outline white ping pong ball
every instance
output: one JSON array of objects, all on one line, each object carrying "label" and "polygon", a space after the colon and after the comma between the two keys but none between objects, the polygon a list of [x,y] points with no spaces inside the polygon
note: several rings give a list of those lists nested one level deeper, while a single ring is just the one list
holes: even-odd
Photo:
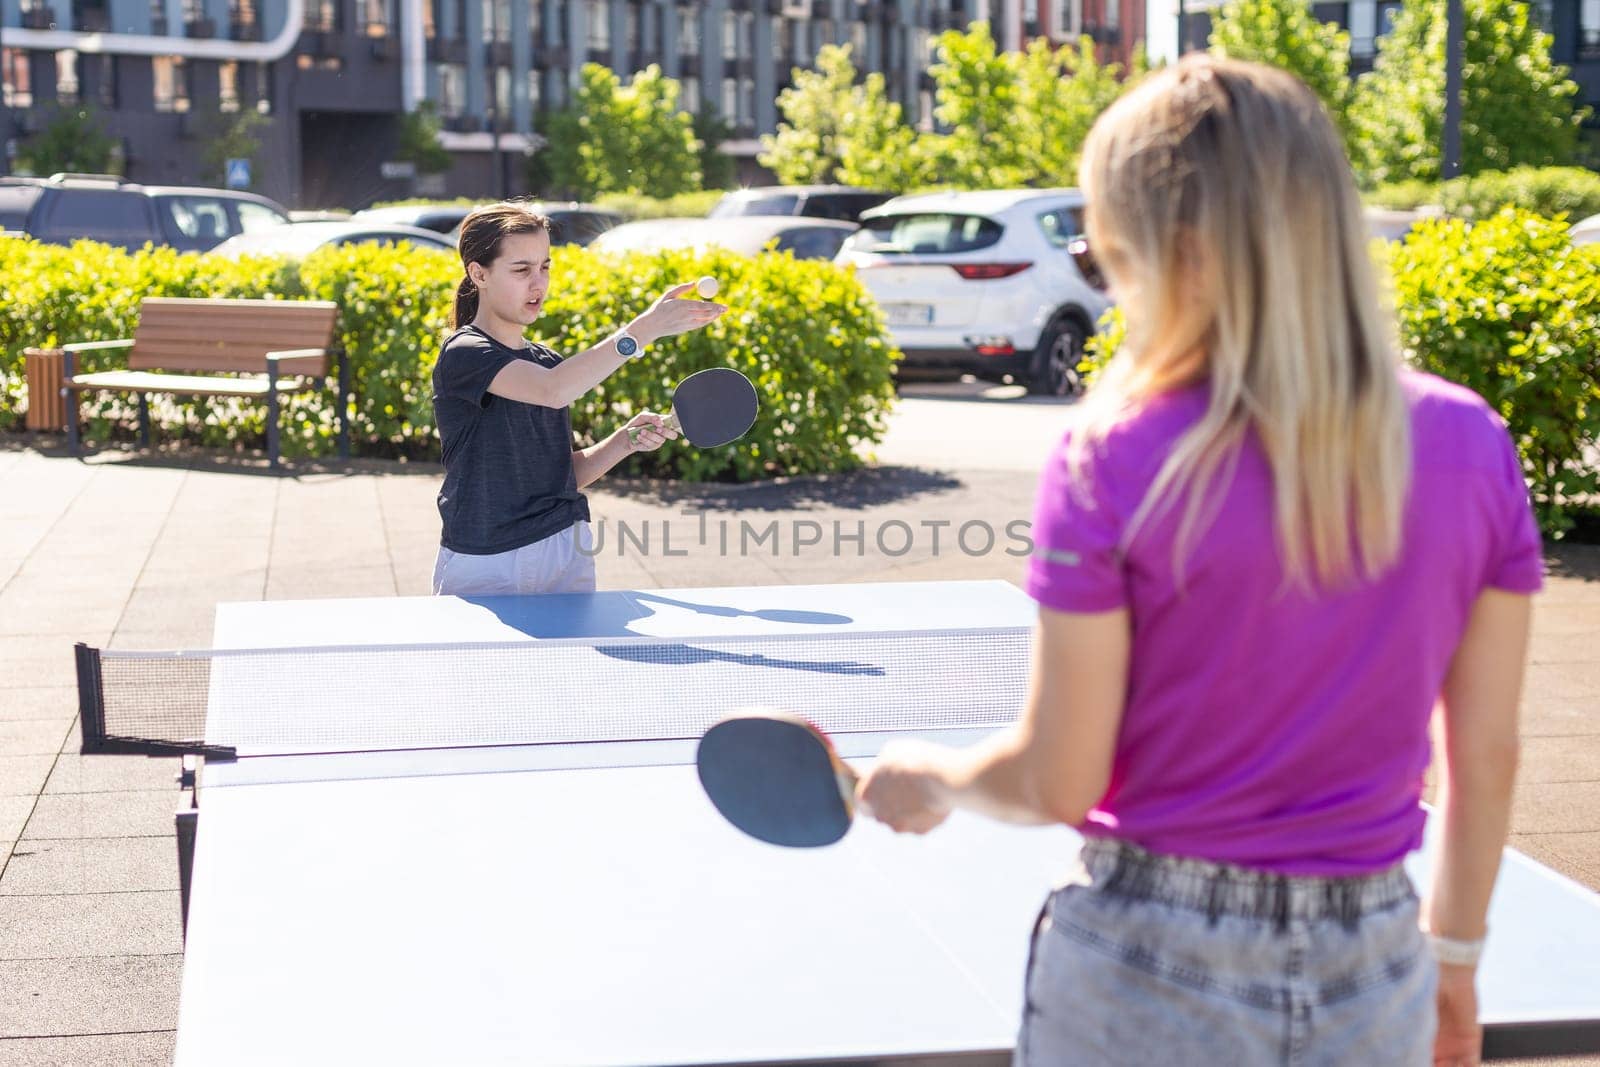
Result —
[{"label": "white ping pong ball", "polygon": [[715,296],[719,289],[719,283],[713,276],[703,276],[697,281],[695,289],[701,299],[710,299]]}]

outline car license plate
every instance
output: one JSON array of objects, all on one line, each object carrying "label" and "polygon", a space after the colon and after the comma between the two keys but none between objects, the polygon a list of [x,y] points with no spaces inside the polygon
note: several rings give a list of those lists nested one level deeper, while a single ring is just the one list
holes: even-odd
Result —
[{"label": "car license plate", "polygon": [[887,323],[891,325],[912,326],[930,325],[934,318],[934,309],[932,305],[917,303],[890,303],[883,306]]}]

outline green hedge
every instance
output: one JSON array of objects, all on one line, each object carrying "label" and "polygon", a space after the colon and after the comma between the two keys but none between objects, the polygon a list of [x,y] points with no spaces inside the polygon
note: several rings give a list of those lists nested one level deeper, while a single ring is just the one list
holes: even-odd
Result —
[{"label": "green hedge", "polygon": [[1438,184],[1418,181],[1404,182],[1382,187],[1367,196],[1374,206],[1403,209],[1435,204],[1451,215],[1486,218],[1508,205],[1549,217],[1565,215],[1569,224],[1600,212],[1600,173],[1577,167],[1523,167],[1501,172],[1487,172]]},{"label": "green hedge", "polygon": [[[1600,474],[1594,467],[1600,435],[1600,246],[1572,247],[1564,223],[1526,212],[1509,209],[1477,222],[1457,219],[1426,220],[1402,242],[1382,247],[1392,278],[1403,351],[1412,364],[1477,391],[1506,419],[1520,455],[1544,533],[1558,539],[1573,526],[1573,511],[1600,493]],[[1126,332],[1120,311],[1112,311],[1102,325],[1102,333],[1088,345],[1080,370],[1091,378],[1115,352]]]},{"label": "green hedge", "polygon": [[[668,254],[612,258],[565,246],[555,250],[555,285],[533,335],[568,355],[599,342],[675,281],[713,273],[733,310],[712,328],[653,346],[573,407],[574,428],[586,444],[643,410],[667,411],[674,383],[696,369],[730,364],[752,377],[761,396],[762,413],[751,433],[734,446],[701,452],[680,442],[631,461],[637,471],[692,479],[746,479],[847,469],[857,464],[856,446],[881,441],[893,396],[891,348],[878,309],[854,276],[827,263],[798,262],[788,255]],[[352,434],[357,454],[434,458],[438,455],[431,410],[431,375],[461,267],[451,253],[370,246],[319,251],[299,266],[272,257],[228,261],[160,249],[131,254],[85,241],[68,249],[0,236],[0,429],[20,427],[24,347],[131,336],[143,295],[328,299],[340,304],[338,335],[350,358],[353,385]],[[163,439],[257,448],[264,437],[264,410],[240,402],[152,396],[152,413]],[[286,407],[282,444],[285,455],[331,454],[336,426],[330,392],[293,398]],[[90,393],[82,399],[86,434],[95,439],[131,437],[133,412],[129,397]],[[87,353],[83,364],[90,369],[120,365],[121,353]]]},{"label": "green hedge", "polygon": [[640,219],[678,217],[705,217],[725,194],[727,190],[707,190],[682,194],[668,198],[656,198],[639,195],[618,193],[601,195],[595,202],[596,206],[619,214],[629,219]]}]

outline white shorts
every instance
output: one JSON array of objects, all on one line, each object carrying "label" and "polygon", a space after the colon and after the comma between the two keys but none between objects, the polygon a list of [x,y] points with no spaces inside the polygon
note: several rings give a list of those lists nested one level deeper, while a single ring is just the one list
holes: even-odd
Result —
[{"label": "white shorts", "polygon": [[524,547],[490,555],[458,553],[441,546],[435,564],[432,587],[435,595],[504,595],[579,592],[593,592],[597,586],[592,533],[588,522],[580,521],[567,529]]}]

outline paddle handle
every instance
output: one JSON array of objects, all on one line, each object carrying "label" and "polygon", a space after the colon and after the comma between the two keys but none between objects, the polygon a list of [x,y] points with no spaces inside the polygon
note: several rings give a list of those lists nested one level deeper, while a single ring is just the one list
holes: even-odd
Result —
[{"label": "paddle handle", "polygon": [[855,770],[845,763],[837,755],[830,752],[837,782],[846,809],[853,818],[856,813],[856,803],[855,798],[859,780],[859,776]]},{"label": "paddle handle", "polygon": [[[663,421],[663,429],[681,432],[681,427],[675,409]],[[628,431],[629,439],[631,444],[637,444],[638,434],[642,427],[630,427]]]}]

